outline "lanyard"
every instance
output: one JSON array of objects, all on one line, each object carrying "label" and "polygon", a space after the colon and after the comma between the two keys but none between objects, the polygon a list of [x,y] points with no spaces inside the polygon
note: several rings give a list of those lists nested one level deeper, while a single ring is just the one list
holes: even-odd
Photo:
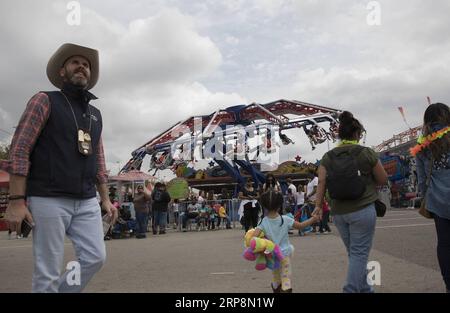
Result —
[{"label": "lanyard", "polygon": [[[62,91],[61,93],[64,97],[69,105],[70,108],[73,115],[74,120],[77,128],[77,132],[80,129],[78,124],[77,121],[73,108],[70,102],[66,96]],[[90,134],[91,128],[92,119],[91,114],[90,105],[88,103],[89,117],[89,129],[88,131]]]},{"label": "lanyard", "polygon": [[62,91],[61,93],[64,97],[69,105],[70,108],[73,115],[74,121],[77,129],[78,137],[78,149],[80,153],[86,156],[92,154],[92,145],[91,141],[92,139],[90,134],[92,123],[91,109],[88,103],[89,117],[89,129],[86,133],[83,129],[79,128],[79,126],[72,106],[70,102],[66,96]]}]

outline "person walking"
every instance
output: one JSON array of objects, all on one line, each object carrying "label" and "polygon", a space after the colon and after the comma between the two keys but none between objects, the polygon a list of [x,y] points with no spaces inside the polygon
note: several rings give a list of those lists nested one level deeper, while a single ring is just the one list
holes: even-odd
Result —
[{"label": "person walking", "polygon": [[244,187],[242,192],[240,192],[241,206],[243,206],[243,214],[245,233],[251,228],[256,228],[258,221],[259,205],[257,204],[258,192],[254,189],[252,181],[249,179]]},{"label": "person walking", "polygon": [[166,185],[159,182],[155,184],[155,189],[153,192],[151,197],[153,202],[152,204],[153,224],[153,234],[156,235],[159,229],[159,234],[166,234],[167,213],[168,209],[168,205],[171,200],[170,196],[166,190]]},{"label": "person walking", "polygon": [[[12,228],[20,233],[20,226],[24,219],[33,225],[33,243],[34,269],[32,281],[32,292],[79,292],[83,290],[95,274],[104,264],[106,257],[101,211],[96,195],[96,186],[100,196],[103,210],[108,214],[112,224],[117,217],[117,210],[112,204],[108,196],[107,179],[102,139],[102,117],[100,111],[89,102],[98,98],[88,91],[96,85],[99,75],[99,62],[98,51],[87,47],[66,43],[55,52],[47,64],[47,77],[59,91],[39,92],[30,99],[16,129],[12,142],[8,161],[2,163],[2,168],[10,173],[10,200],[7,210],[6,217]],[[68,270],[61,276],[64,257],[64,242],[66,234],[72,241],[80,268],[80,284],[69,284],[67,280]]]},{"label": "person walking", "polygon": [[319,216],[314,216],[303,222],[296,222],[293,218],[286,215],[280,215],[279,212],[283,204],[283,196],[282,194],[271,189],[261,195],[260,200],[262,207],[267,210],[267,215],[262,219],[261,223],[257,226],[253,236],[258,237],[262,231],[266,238],[270,240],[275,244],[279,246],[284,257],[280,264],[280,268],[273,270],[272,281],[271,286],[274,293],[292,293],[291,278],[292,273],[291,264],[291,259],[294,249],[289,240],[289,232],[291,228],[294,228],[300,230],[319,220]]},{"label": "person walking", "polygon": [[429,106],[426,110],[424,114],[423,136],[420,137],[416,146],[411,149],[411,154],[415,157],[417,169],[419,192],[425,200],[426,208],[429,213],[430,217],[434,219],[437,236],[437,256],[442,275],[446,288],[447,293],[450,293],[450,203],[449,199],[450,191],[450,113],[449,108],[446,104],[440,103],[436,103]]},{"label": "person walking", "polygon": [[136,226],[136,238],[139,239],[146,238],[146,234],[148,222],[149,214],[149,207],[148,202],[150,201],[151,197],[150,193],[146,189],[143,185],[138,185],[136,193],[133,200],[134,210],[135,208]]},{"label": "person walking", "polygon": [[331,212],[334,216],[334,222],[347,250],[349,261],[346,281],[343,288],[344,293],[368,293],[374,291],[367,281],[367,263],[370,252],[375,231],[376,217],[375,202],[378,198],[376,185],[387,185],[387,175],[375,151],[369,148],[358,145],[364,131],[363,125],[349,112],[345,111],[340,115],[339,136],[341,142],[339,146],[326,153],[321,160],[318,172],[318,182],[316,203],[313,215],[317,214],[323,219],[322,214],[326,188],[329,191]]}]

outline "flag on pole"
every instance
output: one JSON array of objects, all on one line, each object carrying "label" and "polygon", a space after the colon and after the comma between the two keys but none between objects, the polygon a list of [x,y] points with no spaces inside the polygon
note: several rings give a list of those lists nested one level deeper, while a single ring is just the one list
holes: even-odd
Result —
[{"label": "flag on pole", "polygon": [[398,107],[398,109],[400,112],[402,116],[405,123],[408,127],[409,128],[411,129],[410,125],[407,123],[404,110],[403,107]]}]

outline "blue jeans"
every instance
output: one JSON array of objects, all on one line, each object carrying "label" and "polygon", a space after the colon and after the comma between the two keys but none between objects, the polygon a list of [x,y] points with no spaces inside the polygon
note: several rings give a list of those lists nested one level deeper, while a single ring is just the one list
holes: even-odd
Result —
[{"label": "blue jeans", "polygon": [[375,231],[376,215],[374,204],[371,204],[366,207],[356,212],[334,216],[334,221],[348,252],[349,262],[346,282],[343,288],[343,293],[365,293],[374,292],[373,287],[368,284],[367,279],[367,265],[370,252]]},{"label": "blue jeans", "polygon": [[145,235],[146,231],[147,231],[148,219],[148,213],[146,212],[136,212],[136,233],[140,235]]},{"label": "blue jeans", "polygon": [[157,232],[158,227],[159,225],[159,229],[160,233],[162,231],[164,232],[166,227],[167,221],[167,211],[164,211],[157,210],[153,211],[153,226],[152,224],[153,233]]},{"label": "blue jeans", "polygon": [[[28,197],[28,207],[32,213],[35,224],[33,231],[33,241],[34,269],[32,283],[32,292],[71,292],[81,292],[94,275],[104,264],[106,257],[101,210],[96,198],[80,200],[67,198],[47,197]],[[72,276],[72,270],[67,270],[61,276],[61,269],[64,265],[64,240],[66,235],[72,242],[75,249],[76,258],[80,266],[80,284],[73,284],[68,282]]]}]

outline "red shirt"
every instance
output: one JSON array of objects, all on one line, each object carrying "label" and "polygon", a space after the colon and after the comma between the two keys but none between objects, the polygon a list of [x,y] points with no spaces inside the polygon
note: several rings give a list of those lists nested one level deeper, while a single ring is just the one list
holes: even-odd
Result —
[{"label": "red shirt", "polygon": [[[28,176],[30,165],[29,157],[37,140],[49,117],[51,108],[48,96],[44,93],[38,93],[30,99],[17,127],[11,143],[9,155],[9,160],[1,160],[0,167],[4,170],[13,175],[22,176]],[[107,183],[108,179],[105,163],[104,153],[103,149],[102,138],[100,137],[96,153],[97,166],[98,170],[96,175],[97,183],[102,184]]]}]

